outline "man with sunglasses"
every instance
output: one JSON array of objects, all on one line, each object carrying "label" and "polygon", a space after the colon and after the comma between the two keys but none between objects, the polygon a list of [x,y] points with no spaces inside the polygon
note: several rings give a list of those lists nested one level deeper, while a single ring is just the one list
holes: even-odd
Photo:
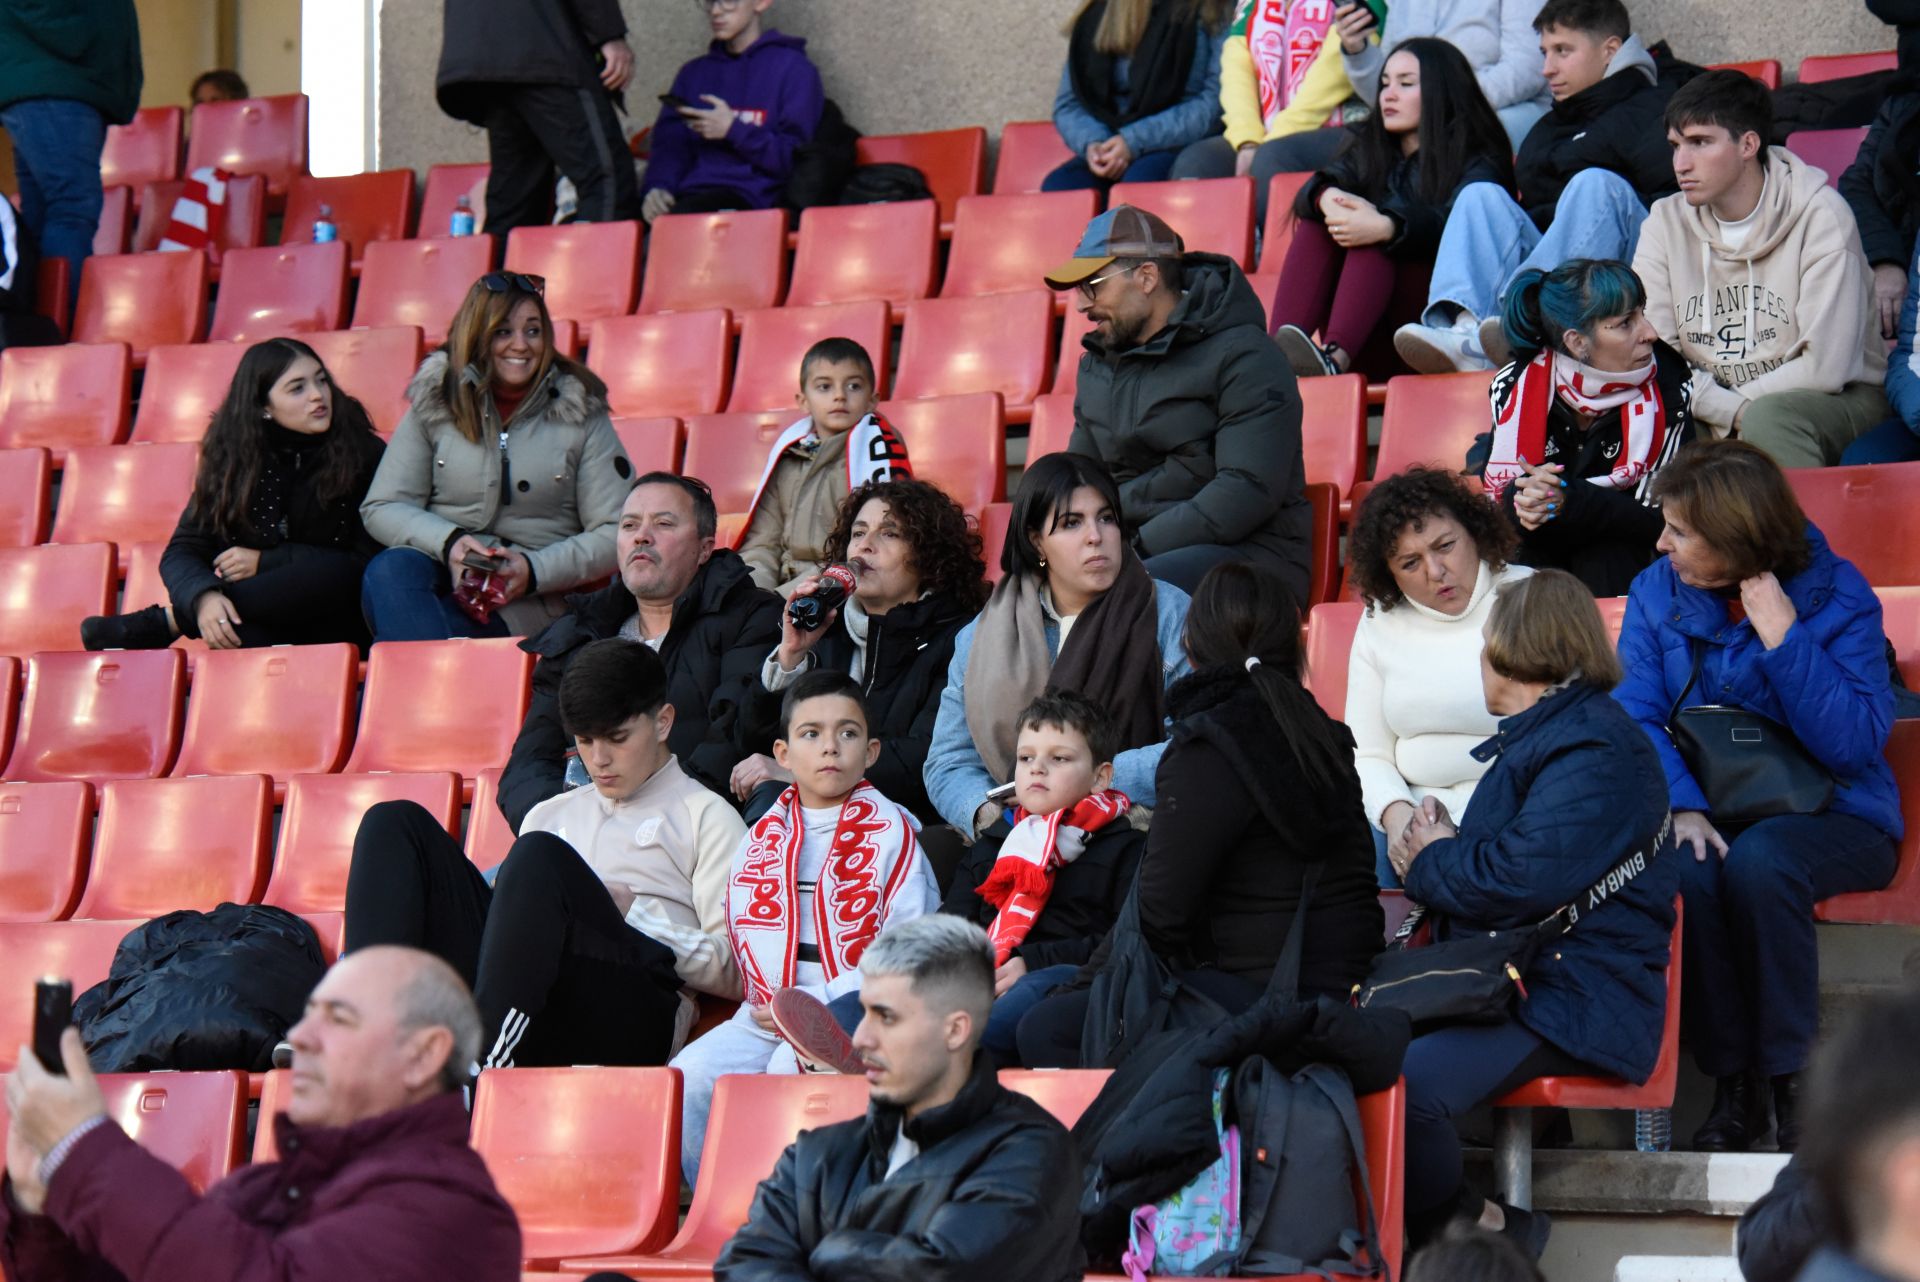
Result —
[{"label": "man with sunglasses", "polygon": [[[547,223],[552,209],[556,171],[571,180],[577,193],[576,221],[597,222],[638,218],[641,200],[625,133],[615,111],[635,66],[618,0],[444,0],[444,34],[435,90],[443,112],[487,130],[491,168],[486,192],[485,231],[501,237],[514,227]],[[441,228],[423,230],[424,235],[446,234]]]},{"label": "man with sunglasses", "polygon": [[1279,573],[1304,607],[1309,586],[1310,508],[1304,496],[1301,448],[1301,403],[1294,373],[1265,333],[1263,307],[1237,264],[1222,255],[1186,252],[1178,234],[1152,213],[1122,204],[1090,222],[1074,256],[1045,277],[1049,288],[1074,291],[1073,302],[1091,324],[1079,368],[1070,451],[1101,459],[1118,482],[1137,550],[1154,576],[1191,592],[1212,566],[1236,559],[1260,563]]}]

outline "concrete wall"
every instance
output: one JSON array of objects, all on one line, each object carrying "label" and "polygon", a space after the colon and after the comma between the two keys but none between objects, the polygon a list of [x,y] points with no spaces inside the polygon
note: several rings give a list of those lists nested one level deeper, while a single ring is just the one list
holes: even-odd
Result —
[{"label": "concrete wall", "polygon": [[[1059,28],[1076,7],[1075,0],[964,0],[939,6],[924,0],[779,0],[771,16],[775,26],[805,37],[829,88],[856,126],[867,133],[907,132],[976,122],[995,132],[1004,121],[1045,117],[1066,48]],[[1856,2],[1801,3],[1785,0],[1630,0],[1643,36],[1670,38],[1680,56],[1703,63],[1771,56],[1792,69],[1802,55],[1892,47],[1892,33]],[[484,135],[440,115],[432,91],[440,41],[442,0],[383,0],[380,37],[380,167],[485,159]],[[689,0],[623,0],[638,64],[629,104],[648,119],[677,66],[703,49],[707,30]]]}]

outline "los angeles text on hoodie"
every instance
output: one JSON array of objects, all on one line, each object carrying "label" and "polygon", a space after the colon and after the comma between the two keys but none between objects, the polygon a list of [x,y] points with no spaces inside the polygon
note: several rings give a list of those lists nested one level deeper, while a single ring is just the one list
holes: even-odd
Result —
[{"label": "los angeles text on hoodie", "polygon": [[1843,199],[1826,185],[1828,175],[1777,146],[1768,149],[1766,182],[1750,232],[1738,250],[1727,245],[1710,207],[1688,205],[1683,192],[1656,201],[1642,230],[1633,266],[1647,289],[1646,315],[1664,340],[1682,352],[1693,370],[1694,414],[1724,437],[1744,402],[1792,389],[1836,393],[1854,382],[1882,383],[1886,367],[1885,349],[1868,305],[1871,278],[1854,219]]}]

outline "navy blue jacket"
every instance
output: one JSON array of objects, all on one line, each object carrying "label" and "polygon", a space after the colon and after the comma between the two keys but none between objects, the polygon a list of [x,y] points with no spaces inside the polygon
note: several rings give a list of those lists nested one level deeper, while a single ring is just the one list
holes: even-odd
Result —
[{"label": "navy blue jacket", "polygon": [[1690,638],[1702,638],[1707,646],[1698,683],[1687,697],[1690,705],[1713,703],[1738,706],[1782,722],[1837,779],[1830,810],[1860,818],[1897,839],[1904,833],[1897,788],[1884,754],[1895,712],[1879,601],[1856,567],[1831,551],[1823,535],[1810,523],[1806,529],[1813,556],[1808,568],[1781,585],[1799,615],[1779,647],[1767,651],[1748,621],[1732,622],[1722,597],[1681,583],[1664,556],[1634,579],[1618,647],[1626,675],[1614,696],[1645,728],[1663,762],[1674,811],[1709,811],[1707,801],[1664,729],[1691,670]]},{"label": "navy blue jacket", "polygon": [[713,41],[707,53],[683,65],[675,77],[671,92],[695,108],[709,108],[701,95],[712,94],[726,101],[740,115],[724,138],[708,141],[696,134],[674,106],[663,104],[653,129],[651,155],[643,186],[675,193],[698,188],[722,188],[742,193],[756,209],[779,204],[793,167],[795,152],[812,139],[820,124],[825,100],[821,75],[805,54],[806,40],[769,29],[740,55],[730,52],[722,41]]},{"label": "navy blue jacket", "polygon": [[[1584,914],[1573,931],[1542,949],[1524,976],[1528,994],[1518,1007],[1519,1022],[1572,1056],[1637,1083],[1647,1080],[1658,1057],[1667,997],[1666,974],[1679,870],[1670,837],[1653,853],[1669,814],[1660,761],[1630,717],[1600,688],[1580,684],[1548,695],[1531,709],[1503,720],[1495,737],[1474,750],[1477,758],[1498,757],[1478,785],[1458,835],[1431,843],[1415,858],[1406,881],[1406,892],[1460,929],[1504,929],[1537,923],[1578,898]],[[1587,910],[1586,891],[1636,850],[1654,854],[1644,871],[1601,905]]]}]

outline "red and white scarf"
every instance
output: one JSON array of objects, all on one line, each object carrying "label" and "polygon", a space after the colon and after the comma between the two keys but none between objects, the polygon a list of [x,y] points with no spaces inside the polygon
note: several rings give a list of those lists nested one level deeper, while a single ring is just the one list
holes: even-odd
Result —
[{"label": "red and white scarf", "polygon": [[[867,944],[880,932],[896,894],[910,881],[918,862],[917,836],[901,809],[864,781],[843,801],[831,846],[813,895],[813,918],[822,966],[828,981],[856,968]],[[790,785],[771,809],[750,830],[729,881],[727,903],[729,934],[749,1005],[765,1004],[778,989],[794,985],[798,946],[798,868],[805,827],[797,789]]]},{"label": "red and white scarf", "polygon": [[[904,442],[895,430],[878,412],[869,414],[849,430],[845,456],[849,493],[868,482],[912,478],[913,474]],[[735,545],[743,542],[780,459],[794,446],[811,443],[817,445],[820,439],[809,415],[790,425],[774,443]]]},{"label": "red and white scarf", "polygon": [[201,250],[217,261],[226,212],[226,184],[233,175],[223,169],[202,167],[192,171],[173,207],[169,222],[157,247],[161,251]]},{"label": "red and white scarf", "polygon": [[1583,414],[1594,417],[1616,408],[1621,411],[1622,446],[1616,466],[1606,475],[1587,478],[1593,485],[1624,490],[1638,484],[1661,453],[1667,429],[1666,411],[1658,386],[1657,361],[1650,360],[1643,370],[1623,374],[1596,370],[1563,353],[1543,350],[1518,371],[1517,379],[1495,417],[1490,453],[1484,476],[1486,493],[1498,503],[1504,488],[1525,476],[1524,462],[1538,466],[1544,458],[1548,415],[1555,395]]},{"label": "red and white scarf", "polygon": [[1335,0],[1243,0],[1240,21],[1254,67],[1262,123],[1270,129],[1283,109],[1294,99],[1321,50],[1333,17]]},{"label": "red and white scarf", "polygon": [[1016,809],[1011,833],[1004,841],[991,871],[975,892],[998,911],[987,932],[994,944],[996,966],[1004,964],[1023,940],[1046,905],[1059,868],[1076,860],[1086,847],[1091,835],[1125,816],[1131,800],[1121,791],[1111,789],[1091,795],[1072,807],[1044,816],[1030,815],[1023,809]]}]

